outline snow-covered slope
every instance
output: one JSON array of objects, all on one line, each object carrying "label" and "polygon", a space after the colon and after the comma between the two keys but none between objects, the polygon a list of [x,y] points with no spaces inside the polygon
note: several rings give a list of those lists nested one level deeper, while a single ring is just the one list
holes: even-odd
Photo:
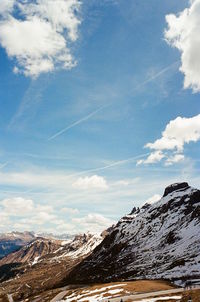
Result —
[{"label": "snow-covered slope", "polygon": [[19,250],[8,255],[0,260],[0,266],[5,264],[14,263],[22,263],[35,264],[43,261],[47,262],[52,262],[66,258],[78,258],[86,256],[90,254],[95,248],[98,245],[102,242],[103,238],[101,235],[88,233],[84,234],[77,235],[72,239],[66,241],[58,240],[43,238],[38,237]]},{"label": "snow-covered slope", "polygon": [[101,235],[87,233],[85,234],[76,235],[73,240],[69,240],[68,242],[62,242],[62,247],[56,251],[54,257],[51,258],[51,262],[59,259],[70,258],[82,258],[87,256],[88,255],[102,242],[103,238]]},{"label": "snow-covered slope", "polygon": [[200,276],[200,191],[191,187],[186,183],[177,183],[167,187],[161,200],[153,204],[146,204],[140,209],[134,209],[130,214],[122,217],[112,231],[94,251],[89,257],[73,270],[67,280],[69,282],[98,282],[122,279],[153,278],[165,278],[169,279],[192,275]]}]

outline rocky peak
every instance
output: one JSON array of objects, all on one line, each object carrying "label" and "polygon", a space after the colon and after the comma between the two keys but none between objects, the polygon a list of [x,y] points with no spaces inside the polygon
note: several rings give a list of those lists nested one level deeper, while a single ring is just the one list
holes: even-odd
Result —
[{"label": "rocky peak", "polygon": [[134,215],[135,213],[135,215],[139,213],[140,211],[139,207],[135,208],[137,207],[133,207],[133,208],[129,215]]},{"label": "rocky peak", "polygon": [[168,279],[179,278],[183,278],[186,276],[194,276],[199,277],[200,267],[200,257],[199,253],[200,245],[200,190],[190,187],[187,183],[183,182],[170,185],[165,189],[164,198],[152,205],[140,209],[140,212],[135,216],[136,209],[133,209],[133,214],[124,216],[114,227],[112,232],[108,234],[101,244],[94,250],[92,254],[81,263],[73,270],[65,281],[67,283],[80,282],[101,282],[114,281],[128,278],[133,279],[164,278]]},{"label": "rocky peak", "polygon": [[173,192],[179,190],[185,189],[189,187],[188,183],[186,182],[182,182],[180,183],[175,183],[170,185],[166,187],[164,193],[163,197],[164,197]]}]

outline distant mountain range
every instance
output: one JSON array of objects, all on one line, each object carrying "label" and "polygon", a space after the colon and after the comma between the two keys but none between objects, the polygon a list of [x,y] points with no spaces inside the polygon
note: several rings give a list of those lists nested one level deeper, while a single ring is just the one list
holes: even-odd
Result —
[{"label": "distant mountain range", "polygon": [[10,253],[15,251],[26,245],[28,243],[35,239],[35,236],[33,232],[13,232],[9,233],[4,233],[0,234],[0,259]]},{"label": "distant mountain range", "polygon": [[[4,291],[9,292],[16,293],[15,297],[15,301],[20,301],[32,294],[41,292],[48,289],[56,287],[70,271],[74,267],[92,252],[93,249],[100,244],[103,239],[103,235],[99,235],[87,233],[85,234],[76,235],[73,239],[64,240],[59,240],[37,237],[17,251],[9,254],[0,260],[0,282]],[[1,293],[1,285],[0,287],[0,295]]]},{"label": "distant mountain range", "polygon": [[68,240],[74,238],[75,235],[66,234],[62,234],[42,233],[37,233],[25,231],[23,232],[18,232],[12,231],[14,232],[6,233],[0,233],[0,259],[9,254],[20,249],[22,247],[26,245],[37,238],[43,238],[52,239],[57,240],[55,239],[62,240]]}]

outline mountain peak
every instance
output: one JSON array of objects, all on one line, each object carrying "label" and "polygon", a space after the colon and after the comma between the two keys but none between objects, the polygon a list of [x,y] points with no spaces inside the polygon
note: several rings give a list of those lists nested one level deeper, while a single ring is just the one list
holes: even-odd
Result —
[{"label": "mountain peak", "polygon": [[170,185],[166,187],[164,193],[163,197],[164,197],[173,192],[179,190],[185,189],[189,187],[188,183],[186,182],[181,182],[179,183],[175,183]]},{"label": "mountain peak", "polygon": [[184,278],[187,276],[194,276],[199,277],[200,261],[199,251],[200,247],[200,190],[191,187],[185,182],[172,184],[165,189],[164,198],[152,205],[147,205],[142,207],[137,215],[134,215],[138,209],[134,208],[131,215],[127,215],[120,219],[111,232],[107,235],[103,241],[93,252],[90,256],[81,263],[70,273],[65,282],[77,283],[114,281],[124,279],[140,279],[163,278],[169,279]]}]

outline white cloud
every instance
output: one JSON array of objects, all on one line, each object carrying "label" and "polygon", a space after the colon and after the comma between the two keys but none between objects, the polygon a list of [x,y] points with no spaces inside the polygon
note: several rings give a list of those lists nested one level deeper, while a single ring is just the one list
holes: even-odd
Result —
[{"label": "white cloud", "polygon": [[76,192],[78,195],[78,191],[84,190],[93,193],[97,190],[105,190],[109,188],[109,187],[105,178],[101,176],[96,175],[83,177],[78,177],[75,175],[80,173],[74,173],[70,174],[69,172],[44,170],[38,167],[34,167],[30,166],[29,171],[18,171],[20,172],[10,171],[8,172],[0,171],[0,183],[6,185],[23,187],[35,189],[41,188],[51,190],[64,190],[66,193],[66,190]]},{"label": "white cloud", "polygon": [[200,66],[200,41],[199,37],[200,19],[200,0],[191,0],[190,3],[190,7],[185,9],[177,15],[171,14],[166,16],[166,20],[168,24],[168,28],[165,32],[165,37],[167,41],[172,47],[176,47],[181,53],[181,65],[180,70],[184,75],[184,88],[192,88],[194,92],[200,92],[200,72],[199,74]]},{"label": "white cloud", "polygon": [[0,15],[4,15],[5,16],[10,12],[12,11],[15,0],[1,0],[0,11]]},{"label": "white cloud", "polygon": [[6,213],[0,212],[0,228],[4,228],[4,227],[9,225],[10,224],[10,220],[7,214]]},{"label": "white cloud", "polygon": [[166,160],[165,165],[166,165],[168,166],[174,164],[172,163],[177,163],[184,160],[185,158],[186,157],[182,154],[176,154],[170,157]]},{"label": "white cloud", "polygon": [[156,151],[150,154],[147,158],[148,159],[140,160],[136,163],[138,164],[136,165],[145,164],[150,164],[155,163],[160,161],[165,157],[163,153],[159,150],[157,151]]},{"label": "white cloud", "polygon": [[75,215],[79,214],[79,210],[75,208],[71,208],[65,207],[61,209],[61,212],[64,213],[71,215]]},{"label": "white cloud", "polygon": [[116,223],[115,221],[107,218],[100,214],[95,213],[91,213],[86,216],[81,218],[74,218],[72,221],[80,226],[78,227],[84,231],[100,232],[111,226],[115,223]]},{"label": "white cloud", "polygon": [[[137,162],[137,164],[158,162],[165,157],[166,159],[166,166],[181,161],[185,158],[183,154],[185,144],[189,144],[191,142],[196,142],[200,140],[200,114],[190,118],[181,117],[177,117],[176,119],[170,121],[167,125],[165,129],[162,133],[162,137],[156,140],[155,142],[146,144],[145,147],[154,150],[146,160],[141,160]],[[171,151],[171,155],[169,152],[167,151]]]},{"label": "white cloud", "polygon": [[11,172],[13,171],[7,172],[0,172],[0,180],[1,184],[13,185],[29,187],[30,185],[33,189],[33,187],[48,188],[64,188],[68,185],[71,185],[72,179],[70,180],[69,176],[67,173],[51,171],[51,172],[36,168],[32,169],[30,166],[29,171]]},{"label": "white cloud", "polygon": [[[63,208],[59,211],[55,208],[50,205],[39,204],[32,200],[21,197],[12,197],[14,198],[4,199],[0,201],[0,230],[8,231],[9,230],[19,230],[17,231],[32,230],[39,232],[44,231],[50,229],[55,233],[66,232],[72,233],[89,231],[94,232],[99,232],[105,229],[114,223],[114,221],[105,217],[100,214],[94,213],[89,213],[88,215],[81,217],[75,216],[80,214],[78,209],[70,208]],[[73,218],[69,217],[65,219],[65,213],[70,214]]]},{"label": "white cloud", "polygon": [[95,175],[88,177],[89,176],[83,177],[79,177],[77,181],[73,183],[73,187],[79,189],[84,190],[97,189],[104,190],[108,188],[107,182],[106,182],[105,178],[97,175]]},{"label": "white cloud", "polygon": [[154,195],[146,200],[144,204],[149,203],[147,204],[152,204],[160,200],[161,199],[161,195],[157,194],[154,194]]},{"label": "white cloud", "polygon": [[[15,73],[21,72],[28,76],[37,77],[40,73],[53,71],[57,67],[68,69],[72,68],[76,63],[71,54],[70,48],[70,44],[78,39],[78,28],[80,21],[78,14],[80,8],[80,4],[79,0],[38,0],[34,3],[29,1],[23,2],[16,0],[9,2],[3,6],[0,11],[1,18],[0,25],[0,43],[6,50],[8,56],[17,60],[17,64],[14,68]],[[20,13],[20,18],[16,18],[14,15],[16,6]]]},{"label": "white cloud", "polygon": [[0,203],[0,207],[1,215],[2,217],[6,217],[9,221],[10,225],[12,225],[16,226],[16,223],[10,221],[18,219],[17,220],[18,228],[20,224],[22,230],[30,229],[34,229],[36,225],[43,225],[48,222],[56,222],[57,217],[52,206],[46,205],[36,204],[33,200],[24,198],[22,197],[15,197],[11,198],[3,199]]},{"label": "white cloud", "polygon": [[149,143],[145,146],[151,149],[158,150],[172,150],[183,151],[184,145],[184,144],[192,142],[197,142],[200,138],[200,113],[199,115],[189,118],[182,117],[178,117],[168,123],[165,129],[162,133],[162,137],[154,142],[155,143]]},{"label": "white cloud", "polygon": [[20,197],[13,197],[15,198],[10,198],[2,200],[0,203],[0,205],[2,205],[4,209],[3,208],[4,213],[15,216],[22,216],[26,214],[31,214],[34,209],[34,205],[33,201],[29,199],[25,199]]}]

